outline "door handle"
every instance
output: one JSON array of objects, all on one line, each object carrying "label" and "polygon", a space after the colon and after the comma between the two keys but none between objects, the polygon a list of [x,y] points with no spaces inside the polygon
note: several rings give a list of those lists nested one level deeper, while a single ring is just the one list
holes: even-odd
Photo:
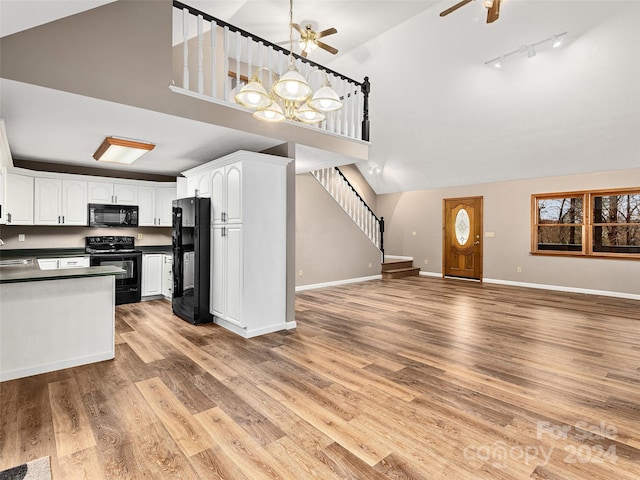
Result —
[{"label": "door handle", "polygon": [[479,245],[480,243],[481,242],[477,241],[473,244],[475,245]]},{"label": "door handle", "polygon": [[7,223],[11,223],[11,213],[7,213]]}]

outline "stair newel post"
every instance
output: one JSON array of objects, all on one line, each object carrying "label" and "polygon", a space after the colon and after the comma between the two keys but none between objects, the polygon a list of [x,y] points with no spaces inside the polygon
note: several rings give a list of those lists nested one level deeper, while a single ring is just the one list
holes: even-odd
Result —
[{"label": "stair newel post", "polygon": [[363,94],[363,104],[364,102],[363,110],[362,133],[362,140],[366,141],[370,141],[370,132],[369,109],[369,101],[370,85],[369,78],[368,76],[364,78],[364,82],[362,83],[361,90]]}]

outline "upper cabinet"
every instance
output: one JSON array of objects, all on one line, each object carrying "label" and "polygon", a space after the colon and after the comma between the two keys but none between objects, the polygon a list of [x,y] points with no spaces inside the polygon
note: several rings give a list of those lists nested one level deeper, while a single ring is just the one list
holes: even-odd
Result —
[{"label": "upper cabinet", "polygon": [[7,172],[6,179],[6,215],[5,220],[7,225],[33,225],[34,215],[34,180],[33,176],[11,172]]},{"label": "upper cabinet", "polygon": [[34,208],[34,225],[56,225],[81,226],[87,224],[87,181],[40,177],[35,177]]},{"label": "upper cabinet", "polygon": [[103,204],[130,205],[138,205],[138,186],[135,182],[129,183],[124,183],[97,181],[88,181],[88,203]]},{"label": "upper cabinet", "polygon": [[138,186],[139,226],[172,226],[172,202],[176,197],[176,183],[170,183],[165,186]]},{"label": "upper cabinet", "polygon": [[202,172],[196,173],[187,177],[187,197],[204,197],[206,198],[210,197],[210,184],[211,172],[207,170]]},{"label": "upper cabinet", "polygon": [[240,163],[225,166],[214,170],[211,175],[211,189],[212,219],[213,223],[242,223],[242,163]]}]

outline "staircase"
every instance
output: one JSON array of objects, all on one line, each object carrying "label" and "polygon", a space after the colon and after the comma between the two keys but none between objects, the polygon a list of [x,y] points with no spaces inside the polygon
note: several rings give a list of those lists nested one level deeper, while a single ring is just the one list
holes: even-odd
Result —
[{"label": "staircase", "polygon": [[410,276],[419,276],[420,268],[413,266],[413,260],[386,258],[381,265],[382,271],[381,270],[382,279],[395,279]]}]

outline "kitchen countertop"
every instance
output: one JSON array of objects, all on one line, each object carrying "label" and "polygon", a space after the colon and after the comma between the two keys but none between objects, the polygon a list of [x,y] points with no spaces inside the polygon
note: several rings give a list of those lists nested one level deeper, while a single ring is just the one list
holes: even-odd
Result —
[{"label": "kitchen countertop", "polygon": [[27,282],[49,280],[97,276],[116,275],[125,271],[115,266],[100,266],[44,270],[40,270],[35,259],[32,259],[33,263],[24,265],[12,266],[0,266],[0,284],[7,283]]},{"label": "kitchen countertop", "polygon": [[[4,250],[0,249],[0,258],[5,259],[28,258],[54,258],[76,256],[88,256],[84,248],[42,248],[40,249],[14,249]],[[153,245],[151,246],[136,246],[135,249],[144,253],[161,253],[172,254],[172,245]]]}]

